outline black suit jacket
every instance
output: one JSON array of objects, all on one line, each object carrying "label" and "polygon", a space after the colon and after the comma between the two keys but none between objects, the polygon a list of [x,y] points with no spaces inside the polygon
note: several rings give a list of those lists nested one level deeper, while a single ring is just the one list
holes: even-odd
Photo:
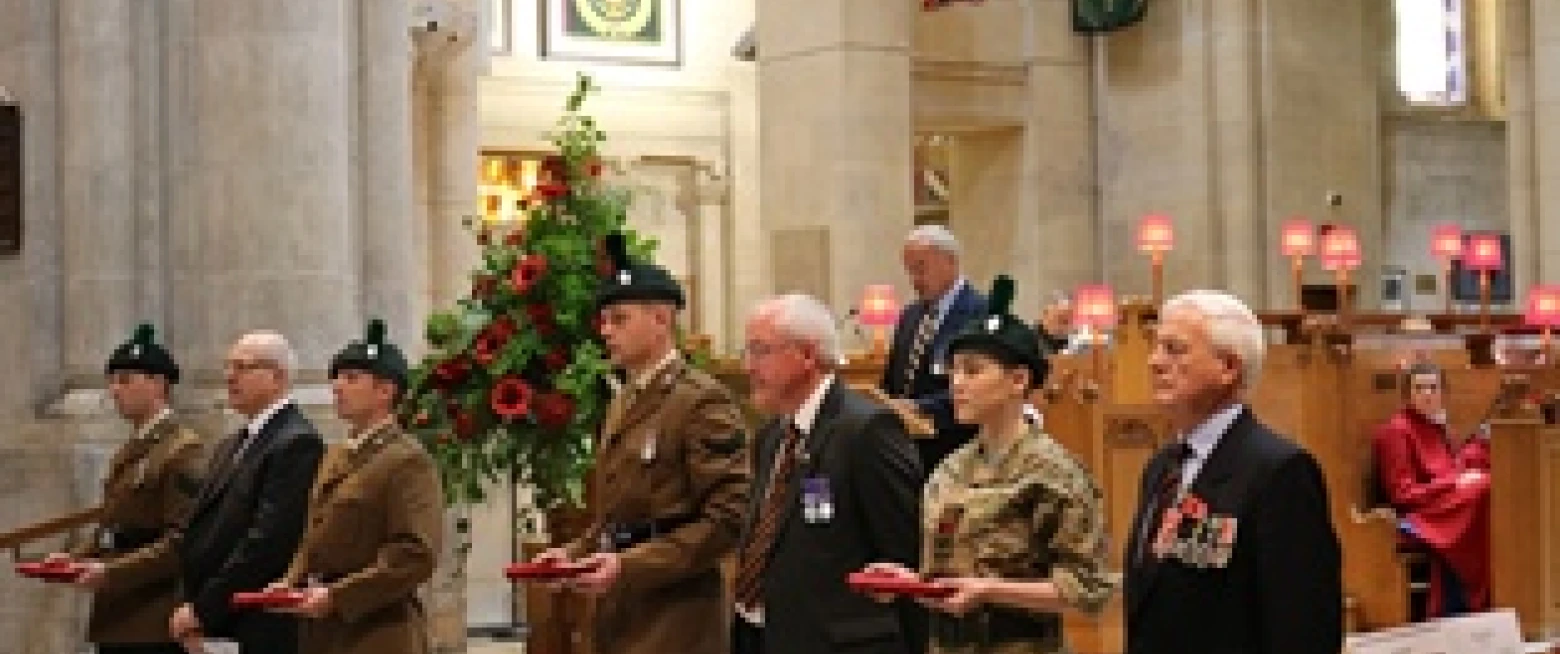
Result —
[{"label": "black suit jacket", "polygon": [[1226,567],[1199,569],[1170,558],[1150,566],[1138,566],[1132,552],[1145,522],[1144,507],[1172,464],[1168,448],[1160,451],[1146,467],[1139,493],[1140,499],[1126,553],[1127,654],[1339,654],[1343,643],[1343,600],[1340,546],[1330,518],[1327,491],[1319,465],[1310,453],[1260,424],[1246,407],[1224,435],[1194,479],[1190,491],[1208,504],[1210,514],[1236,516],[1235,547]]},{"label": "black suit jacket", "polygon": [[879,386],[890,395],[914,400],[920,410],[931,418],[938,437],[915,440],[925,470],[931,472],[950,453],[970,440],[975,432],[975,428],[957,423],[953,415],[948,378],[943,370],[949,342],[973,321],[986,316],[987,299],[967,283],[961,286],[920,361],[913,383],[909,388],[905,388],[905,378],[917,330],[926,312],[936,310],[935,305],[922,302],[910,305],[900,314],[887,360]]},{"label": "black suit jacket", "polygon": [[[762,582],[765,622],[763,633],[765,654],[899,654],[922,651],[925,629],[912,605],[881,604],[848,588],[845,577],[872,562],[898,562],[915,569],[919,561],[921,488],[925,480],[916,452],[895,413],[843,386],[843,380],[835,379],[825,396],[812,431],[802,437],[805,452],[787,486],[776,490],[784,494],[788,513],[781,523]],[[757,448],[753,491],[744,542],[752,529],[767,490],[783,431],[778,420],[762,430]],[[808,523],[802,516],[800,486],[806,478],[827,478],[835,514],[828,523]]]},{"label": "black suit jacket", "polygon": [[[232,593],[259,590],[284,575],[304,532],[308,498],[324,448],[322,437],[291,401],[269,419],[240,458],[226,473],[208,479],[198,494],[196,503],[177,539],[182,568],[184,600],[192,604],[206,637],[237,639],[245,651],[288,654],[296,651],[296,625],[291,618],[258,611],[233,612],[229,607]],[[243,432],[228,437],[215,451],[211,469],[221,472]]]}]

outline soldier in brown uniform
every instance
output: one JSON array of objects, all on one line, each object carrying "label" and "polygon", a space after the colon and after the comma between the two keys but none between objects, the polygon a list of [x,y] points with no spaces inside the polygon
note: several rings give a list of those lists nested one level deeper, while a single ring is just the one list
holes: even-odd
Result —
[{"label": "soldier in brown uniform", "polygon": [[415,592],[434,572],[444,526],[444,501],[434,462],[421,445],[396,424],[393,409],[407,385],[407,363],[398,347],[386,341],[383,322],[371,321],[365,339],[348,344],[333,360],[329,371],[338,415],[350,426],[347,442],[329,448],[310,496],[306,532],[284,578],[270,588],[302,588],[306,597],[303,605],[282,611],[301,616],[299,654],[425,654],[430,651],[425,614]]},{"label": "soldier in brown uniform", "polygon": [[682,290],[663,268],[629,261],[620,235],[607,242],[616,270],[604,283],[599,299],[604,341],[614,363],[628,370],[628,380],[611,402],[600,436],[595,472],[595,522],[580,541],[544,553],[539,560],[579,560],[597,567],[570,584],[599,597],[594,635],[597,651],[618,654],[722,654],[730,648],[727,624],[731,608],[725,597],[720,563],[736,546],[748,500],[750,475],[748,446],[739,409],[730,392],[709,375],[688,365],[679,355],[674,338],[675,312],[685,304]]},{"label": "soldier in brown uniform", "polygon": [[103,515],[91,541],[68,555],[84,561],[85,573],[76,582],[79,587],[94,592],[87,636],[102,654],[182,654],[183,650],[170,639],[166,625],[177,601],[178,566],[168,533],[185,519],[200,485],[200,473],[204,463],[204,448],[200,436],[174,418],[168,404],[168,388],[179,379],[179,368],[165,349],[156,342],[154,328],[144,324],[138,327],[131,340],[116,348],[106,366],[110,391],[119,414],[135,426],[134,435],[113,455],[103,487]]},{"label": "soldier in brown uniform", "polygon": [[[1101,492],[1091,476],[1060,446],[1023,417],[1027,395],[1042,383],[1048,369],[1034,331],[1008,312],[1013,295],[1012,281],[1003,275],[994,285],[988,314],[950,342],[952,397],[957,420],[978,426],[977,438],[945,459],[930,478],[924,492],[923,575],[955,589],[950,597],[922,602],[933,609],[931,651],[935,654],[1049,654],[1068,651],[1062,640],[1061,610],[1102,611],[1119,583],[1119,575],[1106,571],[1106,533]],[[917,578],[922,576],[895,564],[877,564],[868,568]]]}]

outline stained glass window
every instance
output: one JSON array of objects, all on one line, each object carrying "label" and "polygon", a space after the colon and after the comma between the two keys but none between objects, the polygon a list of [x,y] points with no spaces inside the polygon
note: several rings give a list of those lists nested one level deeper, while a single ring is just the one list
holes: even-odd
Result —
[{"label": "stained glass window", "polygon": [[1410,104],[1436,106],[1455,106],[1465,104],[1468,98],[1468,59],[1465,0],[1394,0],[1396,35],[1396,70],[1397,88]]}]

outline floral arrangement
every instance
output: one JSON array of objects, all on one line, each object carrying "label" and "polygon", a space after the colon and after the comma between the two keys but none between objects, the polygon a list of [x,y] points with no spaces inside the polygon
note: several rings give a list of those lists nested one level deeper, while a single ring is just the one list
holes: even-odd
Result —
[{"label": "floral arrangement", "polygon": [[471,291],[453,309],[432,314],[424,332],[430,351],[413,372],[400,412],[402,423],[421,440],[438,464],[448,501],[455,505],[481,503],[490,483],[511,479],[534,488],[538,508],[581,504],[595,432],[610,396],[606,380],[611,371],[599,341],[594,299],[601,279],[615,273],[601,245],[608,233],[623,232],[633,254],[645,257],[654,245],[624,231],[629,194],[602,181],[599,148],[606,136],[580,108],[594,88],[586,76],[580,76],[551,140],[557,151],[544,159],[534,195],[524,203],[525,220],[511,229],[468,223],[482,247],[481,262],[471,274]]}]

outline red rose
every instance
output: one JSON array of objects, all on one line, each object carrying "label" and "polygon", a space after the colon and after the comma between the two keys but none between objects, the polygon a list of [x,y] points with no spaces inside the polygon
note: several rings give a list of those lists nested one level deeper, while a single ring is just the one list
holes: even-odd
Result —
[{"label": "red rose", "polygon": [[548,182],[536,185],[536,192],[545,200],[554,200],[568,194],[569,190],[569,185],[561,183]]},{"label": "red rose", "polygon": [[518,329],[514,319],[510,315],[506,314],[498,317],[491,323],[489,328],[496,334],[506,339],[512,337],[517,333]]},{"label": "red rose", "polygon": [[535,419],[540,426],[554,429],[566,426],[573,417],[574,409],[573,400],[568,395],[556,392],[541,393],[536,399],[534,410]]},{"label": "red rose", "polygon": [[491,408],[495,414],[506,420],[513,420],[522,418],[529,412],[533,394],[532,388],[521,379],[514,376],[506,376],[498,381],[493,389],[490,400]]},{"label": "red rose", "polygon": [[478,434],[480,430],[476,418],[468,412],[462,411],[455,416],[454,423],[456,436],[461,440],[469,440]]},{"label": "red rose", "polygon": [[600,161],[594,159],[587,165],[587,172],[592,177],[598,177],[602,170],[602,165]]},{"label": "red rose", "polygon": [[463,357],[456,357],[441,363],[435,367],[434,375],[439,382],[446,386],[458,385],[466,379],[470,371],[468,362]]},{"label": "red rose", "polygon": [[478,336],[473,345],[472,359],[482,366],[489,366],[495,361],[498,354],[508,340],[488,329]]},{"label": "red rose", "polygon": [[543,356],[543,363],[547,370],[552,373],[557,373],[567,368],[570,362],[568,352],[562,348],[556,348]]},{"label": "red rose", "polygon": [[518,247],[524,243],[524,232],[518,229],[507,234],[504,240],[505,245],[513,247]]},{"label": "red rose", "polygon": [[562,182],[568,179],[568,162],[564,157],[557,155],[549,155],[544,158],[539,167],[539,173],[551,181]]},{"label": "red rose", "polygon": [[526,294],[546,271],[547,261],[544,255],[532,254],[521,258],[512,271],[510,280],[514,291],[518,294]]}]

